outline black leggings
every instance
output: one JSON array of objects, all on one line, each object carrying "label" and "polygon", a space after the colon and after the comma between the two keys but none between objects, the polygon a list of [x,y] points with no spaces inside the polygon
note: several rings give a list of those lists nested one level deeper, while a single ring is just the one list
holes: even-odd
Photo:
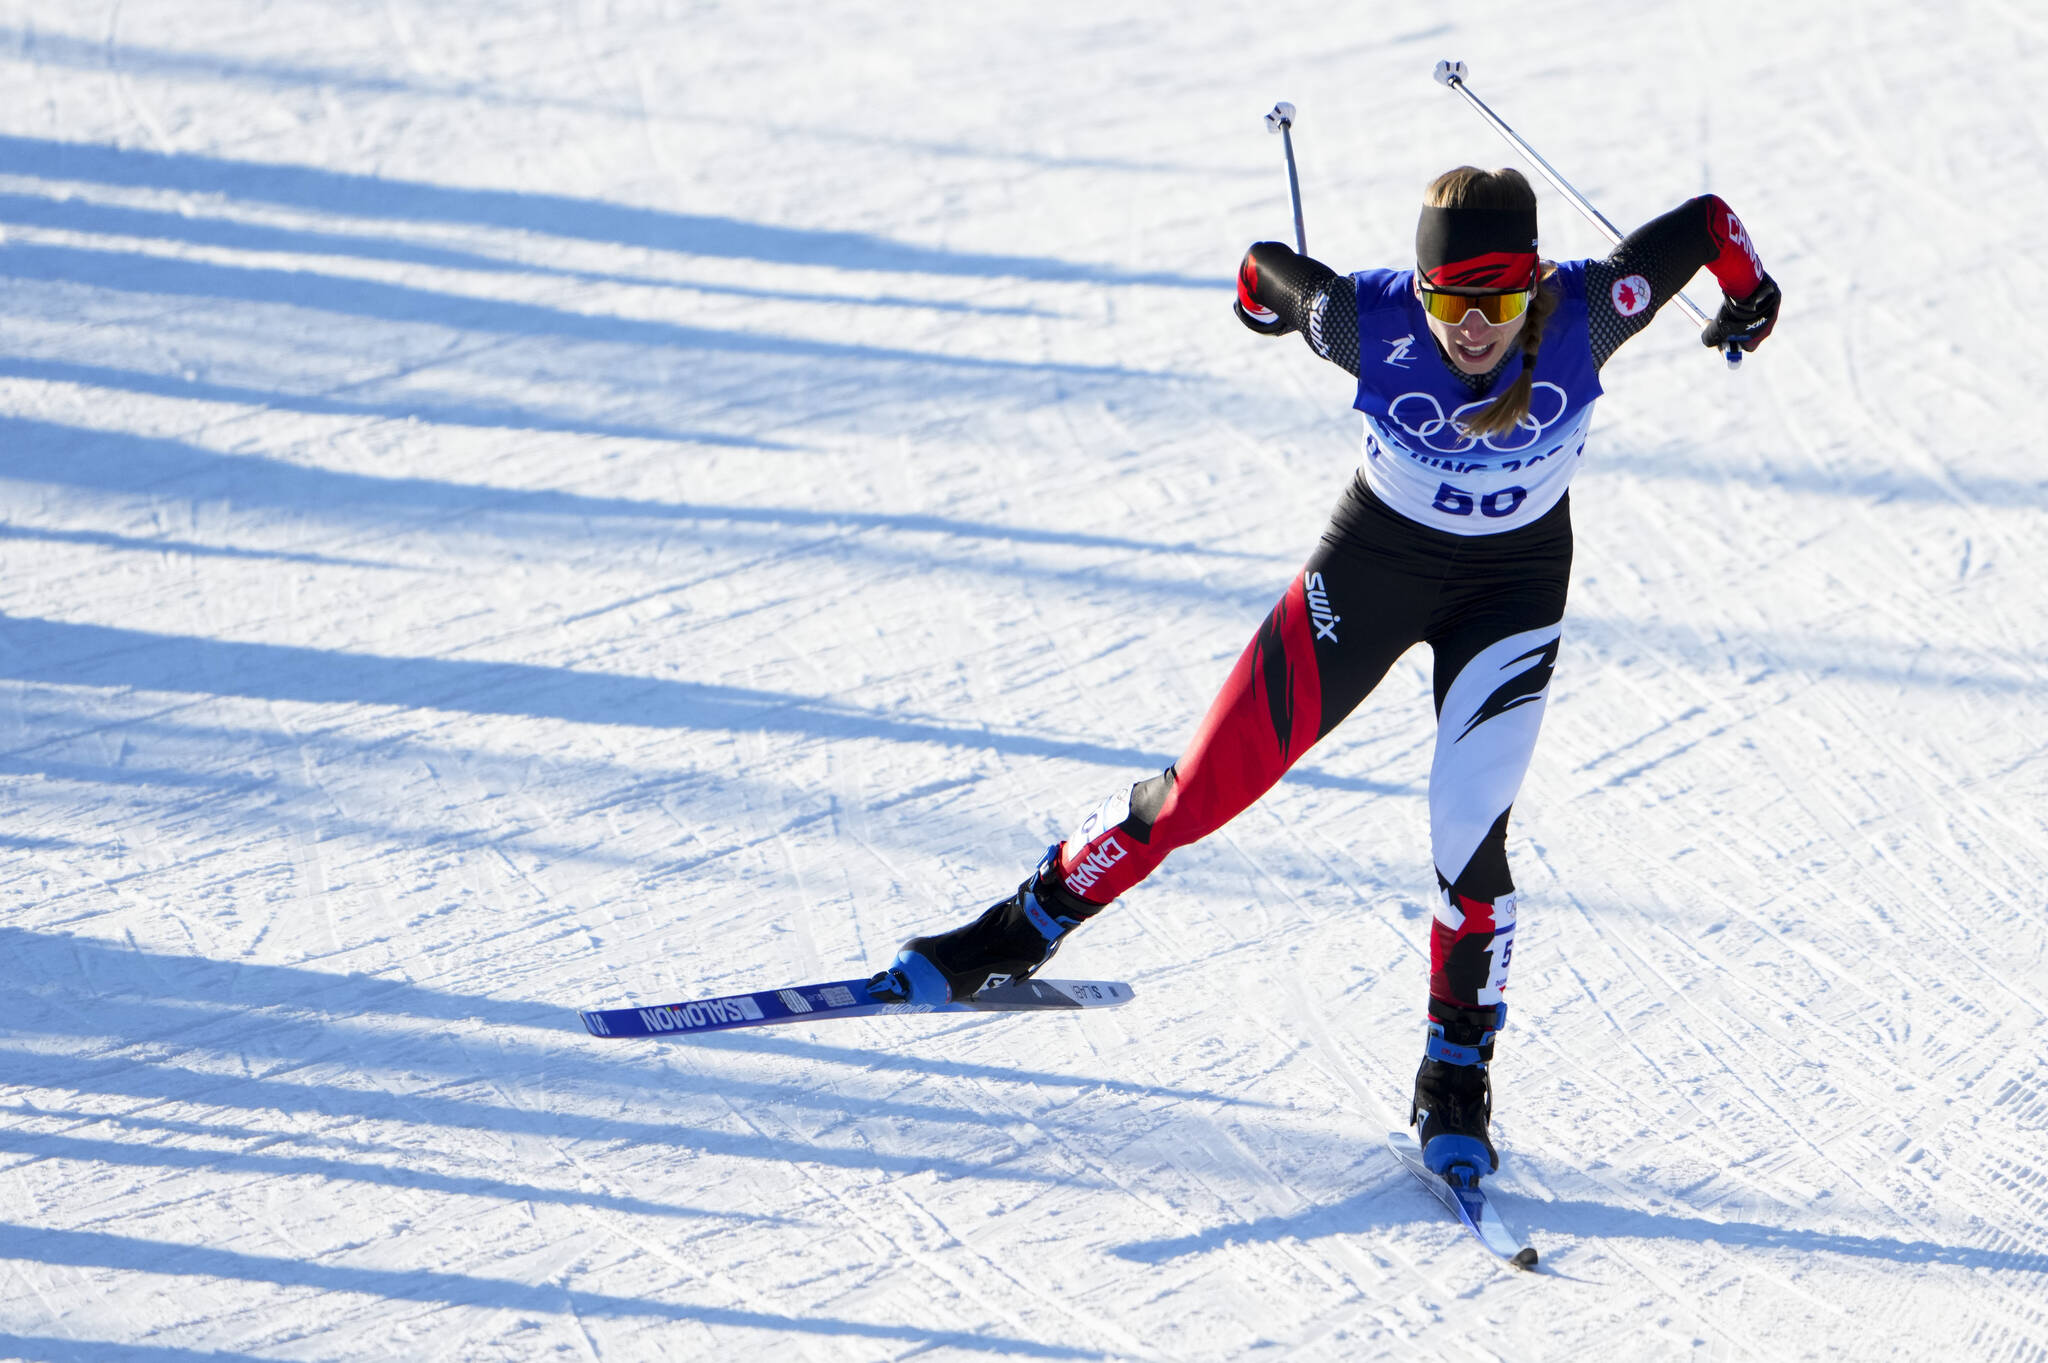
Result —
[{"label": "black leggings", "polygon": [[1311,557],[1251,640],[1181,758],[1165,772],[1109,797],[1064,844],[1058,870],[1068,891],[1085,900],[1106,904],[1143,879],[1174,849],[1212,833],[1252,803],[1371,692],[1402,652],[1423,641],[1433,648],[1438,733],[1430,780],[1432,851],[1442,886],[1472,900],[1491,901],[1513,892],[1505,851],[1507,818],[1534,749],[1558,647],[1572,552],[1568,498],[1532,525],[1492,536],[1457,536],[1417,524],[1386,507],[1354,476]]}]

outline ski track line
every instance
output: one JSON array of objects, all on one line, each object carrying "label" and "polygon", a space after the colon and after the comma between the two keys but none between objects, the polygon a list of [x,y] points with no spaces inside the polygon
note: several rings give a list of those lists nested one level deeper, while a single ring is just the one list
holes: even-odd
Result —
[{"label": "ski track line", "polygon": [[[1742,1044],[1719,1027],[1714,1016],[1695,1003],[1689,993],[1646,956],[1618,943],[1614,933],[1608,932],[1575,894],[1565,896],[1624,977],[1655,980],[1649,996],[1668,1000],[1695,1019],[1691,1034],[1708,1059],[1734,1080],[1740,1093],[1777,1121],[1791,1141],[1828,1166],[1834,1167],[1851,1186],[1889,1207],[1888,1201],[1867,1186],[1859,1172],[1843,1167],[1812,1139],[1805,1127],[1747,1077],[1750,1070],[1730,1067],[1707,1041],[1706,1027],[1721,1031],[1723,1042],[1738,1052]],[[1632,1029],[1622,1029],[1628,1047],[1660,1081],[1665,1091],[1681,1097],[1703,1122],[1720,1134],[1723,1149],[1734,1150],[1746,1148],[1728,1124],[1735,1119],[1702,1108],[1685,1086],[1673,1083],[1666,1066],[1653,1059],[1635,1040]]]},{"label": "ski track line", "polygon": [[[1816,119],[1795,120],[1790,125],[1834,164],[1861,168],[1894,191],[1939,212],[1955,230],[1964,231],[1978,225],[1979,208],[1961,201],[1955,192],[1931,187],[1918,171],[1900,166],[1888,146],[1869,131],[1870,119],[1855,107],[1832,63],[1821,63],[1810,71],[1838,118],[1827,122]],[[2036,289],[2044,272],[2039,262],[2022,258],[2015,261],[2018,268],[2037,275]],[[1868,410],[1851,403],[1850,411]]]},{"label": "ski track line", "polygon": [[[1899,1202],[1899,1194],[1866,1185],[1861,1170],[1890,1170],[1884,1150],[1859,1142],[1835,1155],[1803,1138],[1802,1142],[1842,1179],[1865,1195],[1869,1205],[1882,1208],[1898,1230],[1925,1230],[1927,1216],[1910,1212]],[[1946,1163],[1947,1180],[1962,1179],[1976,1195],[1962,1206],[1963,1226],[1978,1225],[1971,1238],[2017,1232],[2001,1232],[1993,1222],[1995,1209],[2001,1206],[1997,1185],[1973,1166]],[[1911,1130],[1920,1126],[1919,1114],[1933,1112],[1947,1103],[1936,1091],[1920,1101],[1911,1115],[1898,1112],[1897,1095],[1873,1084],[1855,1100],[1856,1110],[1887,1115],[1890,1130]],[[1723,1064],[1719,1068],[1786,1126],[1794,1125],[1792,1117],[1741,1076],[1746,1072]],[[1768,1004],[1739,971],[1720,970],[1727,978],[1719,988],[1749,992],[1761,1006]],[[1789,1188],[1778,1199],[1788,1211],[1795,1211],[1811,1203],[1811,1188]],[[1862,1072],[1838,1073],[1830,1071],[1830,1083],[1854,1092]],[[1809,1029],[1833,1032],[1803,1004],[1792,1003]],[[1892,1067],[1893,1076],[1905,1075],[1917,1091],[1932,1089],[1924,1075]],[[1928,1187],[1916,1190],[1918,1196],[1951,1203],[1955,1194]],[[1751,1157],[1734,1158],[1743,1146],[1724,1140],[1730,1167],[1739,1167]],[[2008,1298],[2011,1291],[1998,1282],[1993,1289]],[[2020,1219],[2031,1231],[2033,1219],[2021,1211]],[[1685,1006],[1692,1007],[1689,993],[1680,996]],[[1767,1007],[1759,1007],[1754,1016],[1767,1016]],[[1652,932],[1663,931],[1654,923],[1649,925]],[[1667,1091],[1678,1091],[1667,1083]]]},{"label": "ski track line", "polygon": [[[976,1275],[964,1274],[944,1263],[941,1254],[907,1242],[831,1181],[821,1177],[804,1162],[796,1160],[789,1165],[820,1197],[870,1232],[896,1256],[915,1264],[961,1297],[979,1306],[986,1316],[1001,1322],[1016,1338],[1037,1340],[1043,1336],[1022,1316],[984,1290]],[[974,1257],[978,1263],[1011,1281],[1010,1276],[946,1229],[944,1222],[900,1188],[898,1179],[875,1186],[903,1199],[945,1235],[948,1241]],[[1085,1319],[1060,1295],[1033,1294],[1038,1300],[1094,1328],[1114,1329],[1101,1322]],[[776,1140],[737,1104],[721,1093],[719,1103],[746,1127],[765,1139]],[[1012,1134],[1005,1132],[1018,1154],[1027,1150]],[[802,1142],[802,1135],[785,1135],[782,1140]]]},{"label": "ski track line", "polygon": [[[2048,1020],[2037,993],[2012,982],[1990,964],[1990,953],[1971,948],[1978,945],[1963,915],[1952,912],[1923,912],[1914,897],[1904,896],[1897,901],[1900,909],[1924,929],[1923,938],[1938,941],[1951,950],[1961,967],[1988,978],[2021,1007],[2033,1013],[2038,1020]],[[1976,808],[2012,835],[2010,843],[1993,837],[1986,840],[2012,873],[2004,885],[1979,869],[1977,857],[1951,856],[1948,863],[1953,874],[1975,880],[1984,894],[1981,903],[1994,904],[2011,899],[2010,885],[2023,884],[2038,878],[2040,866],[2021,868],[2005,849],[2008,845],[2032,846],[2028,834],[1979,804]],[[1883,725],[1870,725],[1859,730],[1884,753],[1881,766],[1888,771],[1913,768],[1921,778],[1921,788],[1934,793],[1950,788],[1950,782],[1888,733]],[[1906,870],[1881,840],[1868,839],[1866,849],[1884,863],[1885,869],[1898,874]],[[1845,720],[1854,727],[1857,719],[1844,702],[1828,694],[1821,701],[1839,705]],[[1916,884],[1916,878],[1907,874],[1896,875],[1900,884]],[[1940,856],[1947,850],[1928,842],[1931,850]],[[1917,843],[1926,841],[1915,832],[1908,830]],[[1851,820],[1846,811],[1837,811],[1846,823]]]},{"label": "ski track line", "polygon": [[[1955,964],[1966,974],[1988,981],[2020,1007],[2040,1018],[2048,1018],[2035,995],[2005,977],[1988,962],[1985,951],[1972,952],[1972,932],[1960,914],[1925,914],[1918,910],[1912,898],[1903,897],[1896,901],[1898,910],[1925,929],[1914,936],[1923,951],[1927,941],[1938,942],[1952,953]],[[1844,807],[1839,796],[1823,782],[1822,799],[1838,828],[1848,830],[1851,844],[1860,825],[1854,813]],[[1901,752],[1895,744],[1880,738],[1875,740],[1886,748],[1886,767],[1913,766],[1911,755]],[[1773,750],[1763,753],[1788,791],[1800,789]],[[1893,857],[1878,839],[1864,839],[1865,850],[1894,867]],[[1860,917],[1868,921],[1874,917],[1871,910],[1862,906],[1862,897],[1851,892],[1847,897]],[[1877,918],[1887,936],[1903,937],[1898,929],[1882,918]],[[1801,799],[1802,807],[1812,809],[1811,802]],[[2003,897],[1994,893],[1991,903]]]},{"label": "ski track line", "polygon": [[[1141,1186],[1112,1168],[1110,1162],[1069,1141],[1059,1148],[1069,1159],[1159,1218],[1179,1227],[1185,1239],[1198,1239],[1216,1229],[1195,1213],[1182,1210],[1176,1201]],[[1359,1274],[1318,1260],[1307,1243],[1295,1237],[1264,1242],[1263,1249],[1277,1249],[1281,1257],[1351,1300],[1339,1303],[1339,1309],[1374,1306],[1376,1290],[1388,1282],[1385,1272],[1371,1273],[1363,1281]],[[1291,1286],[1286,1277],[1267,1263],[1259,1246],[1225,1243],[1220,1251],[1288,1299]],[[1270,1182],[1270,1171],[1255,1158],[1246,1156],[1241,1146],[1227,1136],[1225,1140],[1237,1150],[1248,1187]],[[1034,1118],[1018,1111],[1014,1101],[991,1089],[987,1095],[1010,1111],[1013,1117],[1036,1128]],[[1207,1189],[1218,1208],[1229,1208],[1239,1199],[1212,1187]],[[1279,1185],[1305,1208],[1317,1205],[1290,1184]],[[1181,1171],[1196,1184],[1207,1186],[1199,1171],[1189,1166]],[[1194,1257],[1220,1252],[1196,1250]],[[1214,1126],[1214,1115],[1200,1119]],[[1444,1287],[1446,1297],[1457,1295]]]},{"label": "ski track line", "polygon": [[[1966,788],[1929,767],[1923,753],[1886,738],[1885,768],[1915,768],[1922,778],[1918,788],[1925,793],[1939,792],[1946,798],[1937,807],[1945,817],[1943,827],[1952,832],[1960,818],[1996,829],[2007,836],[1986,838],[1982,847],[1969,854],[1961,850],[1953,836],[1937,841],[1918,828],[1909,831],[1945,863],[1951,875],[1974,880],[1983,894],[1982,903],[1993,904],[2011,897],[2011,888],[2039,878],[2044,857],[2038,831],[2018,826],[2002,812],[1975,799],[1965,807],[1956,802]],[[1922,915],[1921,920],[1934,937],[1950,936],[1955,925],[1929,921]],[[1840,702],[1845,725],[1857,722],[1845,704]],[[1988,858],[1996,858],[1997,868],[1987,869],[1982,864]],[[1832,696],[1823,698],[1825,703],[1835,703]]]},{"label": "ski track line", "polygon": [[134,93],[130,79],[117,60],[119,45],[117,38],[122,0],[111,0],[107,8],[102,41],[107,81],[117,98],[160,153],[173,156],[180,150],[161,122]]},{"label": "ski track line", "polygon": [[[1203,1230],[1193,1214],[1182,1212],[1171,1199],[1143,1190],[1111,1167],[1111,1162],[1074,1142],[1046,1141],[1039,1148],[1056,1149],[1066,1161],[1100,1180],[1100,1186],[1115,1189],[1126,1198],[1192,1234]],[[1124,1339],[1131,1356],[1155,1358],[1167,1363],[1174,1355],[1162,1354],[1122,1328],[1107,1322],[1098,1322],[1092,1314],[1083,1318],[1075,1309],[1076,1318]],[[1031,1113],[1020,1110],[1017,1101],[991,1084],[981,1083],[982,1095],[1006,1111],[1013,1120],[1042,1137],[1044,1133]],[[1246,1249],[1232,1257],[1246,1261],[1254,1274],[1284,1291],[1287,1286],[1284,1277],[1271,1271],[1252,1251]],[[1230,1198],[1216,1195],[1219,1205],[1229,1205]],[[1173,1106],[1179,1107],[1186,1100],[1175,1100]],[[1289,1254],[1299,1260],[1301,1255]]]},{"label": "ski track line", "polygon": [[[2026,992],[1991,969],[1978,955],[1973,956],[1967,946],[1969,931],[1954,915],[1931,922],[1913,909],[1909,900],[1900,906],[1931,930],[1933,937],[1951,948],[1966,969],[1986,976],[2021,1005],[2040,1015],[2041,1009]],[[1911,753],[1904,752],[1883,726],[1855,722],[1853,715],[1845,711],[1854,731],[1859,732],[1865,741],[1879,744],[1884,751],[1886,768],[1919,767],[1935,789],[1940,788],[1940,777],[1926,770]],[[1779,941],[1804,955],[1810,963],[1839,982],[1866,989],[1859,978],[1795,940],[1778,936]],[[1821,795],[1837,827],[1849,830],[1852,835],[1862,825],[1855,813],[1845,808],[1833,788],[1822,782]],[[1813,788],[1791,778],[1773,748],[1766,744],[1760,751],[1763,758],[1778,773],[1782,787],[1789,793]],[[1696,682],[1677,659],[1650,646],[1670,675],[1694,686]],[[1837,702],[1828,688],[1814,688],[1822,694],[1822,703],[1834,703],[1846,706],[1846,701]],[[1755,923],[1749,912],[1724,898],[1724,905]],[[1631,841],[1623,837],[1614,843],[1626,851],[1634,851]],[[1794,794],[1802,808],[1811,808],[1811,802]],[[1781,660],[1773,660],[1776,666],[1792,674]],[[1874,850],[1885,856],[1882,847],[1873,843]],[[1703,892],[1712,892],[1710,886],[1698,885]],[[1850,900],[1860,902],[1860,897],[1851,894]],[[1887,926],[1888,934],[1897,931]],[[1858,911],[1868,918],[1867,911]]]},{"label": "ski track line", "polygon": [[[1727,1328],[1725,1308],[1709,1308],[1703,1296],[1648,1265],[1646,1253],[1625,1249],[1618,1239],[1574,1235],[1579,1249],[1593,1253],[1595,1263],[1609,1262],[1653,1285],[1681,1316],[1688,1316],[1707,1331],[1719,1331],[1723,1340],[1744,1340],[1745,1331]],[[1636,1186],[1622,1182],[1618,1171],[1610,1172],[1604,1163],[1570,1165],[1569,1178],[1593,1185],[1613,1207],[1628,1209],[1651,1221],[1663,1215]],[[1744,1251],[1726,1244],[1714,1246],[1721,1258],[1694,1271],[1696,1277],[1704,1278],[1731,1271],[1744,1262]],[[1539,1033],[1536,1044],[1585,1078],[1607,1083],[1605,1073],[1587,1068],[1572,1055],[1557,1048],[1548,1036]],[[1832,1316],[1844,1317],[1847,1309],[1814,1296],[1789,1280],[1771,1279],[1770,1284],[1811,1300],[1811,1305]],[[1687,1200],[1683,1188],[1670,1198],[1700,1219],[1717,1220],[1711,1209]],[[1747,1344],[1751,1356],[1762,1359],[1778,1356],[1761,1350],[1751,1338]],[[1790,1211],[1803,1203],[1791,1199],[1778,1199]],[[1727,1162],[1737,1168],[1751,1156]],[[1666,1092],[1679,1091],[1667,1084]]]},{"label": "ski track line", "polygon": [[[1801,1014],[1805,1027],[1838,1043],[1846,1051],[1853,1047],[1853,1039],[1802,1001],[1764,992],[1745,962],[1730,962],[1715,954],[1720,949],[1687,936],[1668,918],[1636,914],[1636,920],[1650,936],[1671,942],[1674,959],[1695,961],[1705,973],[1719,977],[1728,987],[1746,995],[1759,1006],[1753,1017],[1768,1018],[1776,1010],[1790,1006]],[[1730,918],[1748,924],[1760,941],[1790,952],[1830,983],[1857,989],[1878,1006],[1889,1006],[1891,1000],[1870,989],[1825,952],[1806,943],[1786,940],[1781,926],[1714,882],[1678,870],[1675,878],[1687,883],[1696,900],[1713,903]],[[1640,865],[1647,883],[1655,884],[1672,868],[1631,846],[1617,829],[1613,846]],[[1613,944],[1590,907],[1567,890],[1566,897],[1596,936]],[[1668,992],[1660,996],[1686,1004],[1686,992],[1662,968],[1653,966],[1646,965]],[[1730,1043],[1738,1041],[1724,1022],[1709,1019]],[[1644,972],[1626,966],[1627,974],[1640,978]]]},{"label": "ski track line", "polygon": [[601,1354],[596,1340],[575,1304],[575,1295],[571,1287],[569,1273],[565,1271],[559,1283],[563,1294],[565,1308],[569,1321],[574,1327],[573,1340],[580,1348],[586,1363],[601,1363]]},{"label": "ski track line", "polygon": [[[1772,1360],[1784,1357],[1783,1353],[1766,1347],[1749,1329],[1730,1324],[1728,1308],[1708,1306],[1709,1299],[1693,1286],[1656,1266],[1653,1252],[1624,1250],[1616,1240],[1596,1240],[1599,1260],[1637,1277],[1668,1303],[1671,1313],[1719,1336],[1709,1341],[1710,1351],[1731,1341],[1751,1359]],[[1631,1209],[1651,1220],[1660,1214],[1599,1170],[1575,1169],[1574,1174],[1600,1187],[1614,1205]],[[1724,1247],[1720,1247],[1724,1272],[1738,1259]],[[1848,1309],[1835,1307],[1829,1313],[1839,1319],[1845,1317]],[[1711,1276],[1704,1265],[1693,1273],[1698,1279]],[[1783,1286],[1779,1278],[1770,1278],[1771,1287]],[[1701,1246],[1702,1258],[1709,1247]]]},{"label": "ski track line", "polygon": [[[1731,1137],[1723,1124],[1702,1112],[1702,1116],[1720,1136],[1718,1162],[1731,1169],[1739,1169],[1752,1162],[1762,1153],[1755,1144]],[[1734,1075],[1738,1086],[1764,1110],[1784,1117],[1780,1104],[1768,1099],[1756,1087],[1741,1079],[1741,1072],[1721,1060],[1717,1049],[1702,1042],[1702,1054],[1720,1073]],[[1612,1087],[1613,1082],[1602,1072],[1584,1067],[1575,1057],[1556,1050],[1547,1036],[1540,1036],[1537,1043],[1553,1052],[1557,1062],[1562,1062],[1578,1076],[1581,1083],[1590,1083],[1595,1087]],[[1787,1212],[1796,1212],[1810,1201],[1810,1189],[1780,1189],[1777,1199]],[[1896,1210],[1896,1204],[1887,1208],[1901,1224],[1911,1224],[1911,1220]],[[1589,994],[1593,987],[1572,967],[1573,976],[1581,979],[1581,988]],[[1872,1111],[1880,1111],[1882,1104],[1867,1100],[1863,1105]],[[1826,1161],[1841,1172],[1841,1160],[1830,1155]],[[1735,1038],[1728,1038],[1735,1051],[1744,1049]],[[1680,1093],[1679,1089],[1667,1083],[1665,1091]],[[1698,1112],[1698,1103],[1689,1103]],[[1868,1167],[1868,1162],[1862,1162],[1859,1167]]]},{"label": "ski track line", "polygon": [[[685,1282],[699,1283],[723,1295],[725,1300],[745,1303],[747,1309],[763,1319],[760,1331],[770,1330],[766,1322],[786,1313],[786,1308],[730,1277],[723,1271],[705,1262],[705,1256],[689,1256],[671,1247],[662,1236],[641,1231],[629,1217],[586,1202],[569,1210],[616,1240],[653,1259],[669,1265]],[[616,1199],[638,1196],[638,1192],[622,1192],[618,1183],[559,1140],[551,1138],[545,1142],[560,1162]],[[717,1351],[717,1328],[707,1320],[674,1322],[700,1330],[713,1350]],[[511,1091],[493,1079],[492,1086],[514,1109],[521,1106]],[[718,1229],[716,1223],[701,1234],[685,1237],[685,1245],[707,1238]],[[655,1299],[650,1315],[657,1316],[674,1303]],[[565,1286],[565,1295],[570,1298],[573,1313],[573,1290]],[[786,1341],[780,1347],[792,1347]]]},{"label": "ski track line", "polygon": [[[907,1214],[925,1219],[946,1242],[973,1256],[986,1273],[1022,1293],[1025,1299],[1047,1304],[1082,1328],[1084,1338],[1116,1340],[1123,1356],[1134,1358],[1162,1358],[1138,1337],[1115,1322],[1079,1305],[1071,1294],[1046,1290],[1025,1280],[960,1236],[939,1212],[905,1188],[900,1181],[889,1184],[889,1190],[901,1202]],[[1011,1327],[1025,1338],[1044,1333],[1026,1329],[1021,1319]],[[973,1295],[986,1306],[993,1305],[979,1289]]]},{"label": "ski track line", "polygon": [[[1930,153],[1947,173],[1941,186],[1933,183],[1923,166],[1908,168],[1900,163],[1896,143],[1879,138],[1872,131],[1874,121],[1857,110],[1838,73],[1836,62],[1822,63],[1813,73],[1836,108],[1842,126],[1849,128],[1865,150],[1859,164],[1880,168],[1898,183],[1908,186],[1929,206],[1944,210],[1956,221],[1972,220],[1983,212],[1974,187],[1954,188],[1954,162],[1950,140],[1939,134],[1920,137],[1911,144],[1913,149]],[[1856,15],[1860,36],[1866,40],[1850,45],[1857,65],[1871,89],[1885,89],[1893,82],[1873,64],[1868,14]],[[2048,276],[2039,264],[2021,254],[2020,267],[2037,275],[2037,289]],[[1945,46],[1922,50],[1927,54],[1951,51]],[[1969,64],[1950,60],[1950,68]]]},{"label": "ski track line", "polygon": [[[1721,1165],[1738,1168],[1755,1158],[1759,1150],[1731,1136],[1727,1123],[1719,1115],[1703,1110],[1685,1086],[1673,1083],[1664,1068],[1633,1040],[1633,1030],[1598,1001],[1614,992],[1595,988],[1574,962],[1566,962],[1564,968],[1579,985],[1580,992],[1598,1007],[1614,1033],[1622,1038],[1648,1071],[1660,1079],[1660,1091],[1682,1101],[1696,1113],[1697,1125],[1717,1134]],[[1536,1044],[1552,1053],[1554,1060],[1567,1066],[1588,1088],[1610,1090],[1625,1108],[1628,1096],[1606,1070],[1587,1067],[1575,1053],[1558,1048],[1547,1034],[1539,1033]],[[1781,1109],[1724,1063],[1717,1063],[1722,1073],[1733,1073],[1741,1091],[1766,1112],[1784,1119]],[[1788,1210],[1795,1210],[1810,1200],[1803,1190],[1784,1190],[1775,1198]],[[1644,1210],[1640,1196],[1632,1192],[1619,1195],[1619,1204]],[[1702,1048],[1706,1059],[1719,1062],[1718,1054],[1709,1046]],[[1628,969],[1609,942],[1603,942],[1619,964]],[[1602,1185],[1617,1193],[1610,1180],[1601,1179]],[[1593,1178],[1594,1172],[1590,1167],[1577,1171]],[[1684,1200],[1682,1191],[1673,1200]],[[1822,1161],[1833,1164],[1823,1153]]]},{"label": "ski track line", "polygon": [[[2009,563],[2026,563],[2029,558],[1980,501],[1963,490],[1945,464],[1930,453],[1948,443],[1938,438],[1927,438],[1917,424],[1899,419],[1878,421],[1876,414],[1891,409],[1889,385],[1876,394],[1867,391],[1863,375],[1865,366],[1858,358],[1862,340],[1856,328],[1849,328],[1842,335],[1843,382],[1857,400],[1849,406],[1866,439],[1896,456],[1900,465],[1921,475],[1967,517],[1967,523]],[[1769,391],[1788,427],[1796,429],[1796,415],[1775,385]],[[1859,514],[1868,520],[1869,508],[1859,508]]]},{"label": "ski track line", "polygon": [[[1928,1074],[1885,1059],[1866,1059],[1864,1066],[1829,1071],[1829,1083],[1854,1096],[1859,1111],[1883,1114],[1891,1130],[1912,1130],[1949,1103]],[[1768,1006],[1790,1007],[1800,1020],[1799,1031],[1827,1035],[1835,1039],[1842,1053],[1850,1053],[1856,1043],[1819,1017],[1803,1002],[1769,998],[1747,981],[1746,972],[1727,963],[1704,958],[1720,979],[1717,988],[1723,992],[1745,993],[1755,1002],[1757,1016],[1764,1016]],[[1865,1145],[1861,1150],[1849,1150],[1846,1164],[1842,1157],[1830,1157],[1830,1162],[1843,1171],[1884,1167],[1882,1152]],[[1898,1097],[1905,1088],[1924,1095],[1903,1106]],[[1773,1036],[1773,1040],[1797,1055],[1797,1047],[1786,1037]],[[1670,930],[1654,922],[1644,925],[1650,934],[1668,934]],[[1913,1220],[1894,1207],[1903,1224],[1911,1225]],[[1739,1050],[1744,1047],[1731,1035],[1728,1042]],[[1731,1067],[1723,1065],[1723,1072],[1734,1073]]]}]

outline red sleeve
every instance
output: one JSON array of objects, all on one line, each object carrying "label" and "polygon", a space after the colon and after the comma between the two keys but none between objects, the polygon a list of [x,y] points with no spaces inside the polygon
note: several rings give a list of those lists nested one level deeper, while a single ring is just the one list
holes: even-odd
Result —
[{"label": "red sleeve", "polygon": [[1707,268],[1714,274],[1724,294],[1737,300],[1749,298],[1761,284],[1764,270],[1749,234],[1733,210],[1715,194],[1700,196],[1708,209],[1711,233],[1717,253],[1707,264]]}]

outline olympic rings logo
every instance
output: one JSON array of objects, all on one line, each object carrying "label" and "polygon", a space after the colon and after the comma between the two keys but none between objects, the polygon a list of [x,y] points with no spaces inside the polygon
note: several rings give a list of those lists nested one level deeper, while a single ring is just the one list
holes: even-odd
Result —
[{"label": "olympic rings logo", "polygon": [[1460,454],[1472,449],[1476,442],[1497,453],[1511,453],[1531,448],[1541,437],[1544,431],[1562,417],[1569,403],[1564,390],[1554,383],[1539,381],[1532,386],[1530,409],[1511,430],[1486,437],[1474,437],[1462,420],[1491,404],[1492,398],[1461,405],[1447,417],[1433,395],[1422,392],[1409,392],[1395,399],[1389,406],[1389,415],[1404,433],[1415,438],[1425,449],[1442,454]]}]

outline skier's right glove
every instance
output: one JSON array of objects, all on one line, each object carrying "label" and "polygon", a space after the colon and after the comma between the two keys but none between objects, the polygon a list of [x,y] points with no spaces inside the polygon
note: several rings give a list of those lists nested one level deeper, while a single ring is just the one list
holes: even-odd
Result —
[{"label": "skier's right glove", "polygon": [[1768,274],[1764,274],[1759,285],[1746,299],[1738,300],[1726,297],[1718,314],[1701,333],[1702,343],[1710,348],[1719,349],[1731,343],[1744,352],[1752,352],[1773,330],[1778,315],[1781,298],[1779,288]]},{"label": "skier's right glove", "polygon": [[1265,335],[1284,335],[1299,330],[1305,319],[1307,303],[1321,285],[1335,274],[1330,268],[1278,242],[1258,242],[1248,249],[1237,276],[1237,297],[1232,307],[1239,320],[1250,330]]}]

